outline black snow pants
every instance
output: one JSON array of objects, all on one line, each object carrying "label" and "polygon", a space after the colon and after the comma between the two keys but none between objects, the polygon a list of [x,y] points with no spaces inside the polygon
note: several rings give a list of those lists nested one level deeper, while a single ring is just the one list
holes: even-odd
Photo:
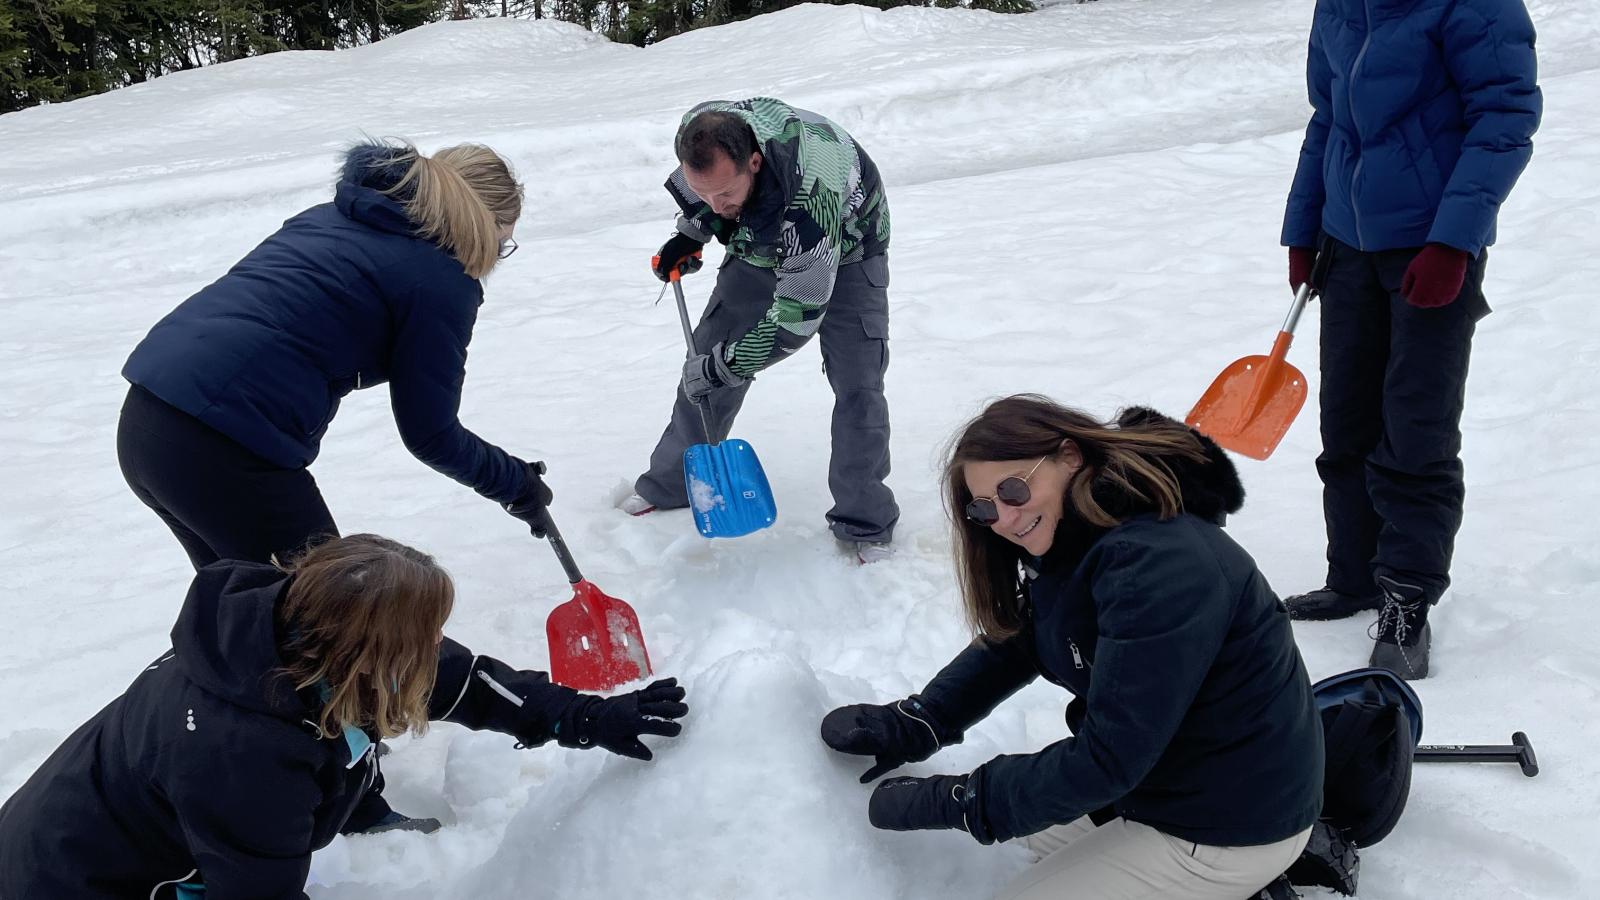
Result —
[{"label": "black snow pants", "polygon": [[1465,494],[1459,422],[1463,410],[1471,342],[1477,321],[1490,311],[1481,290],[1487,250],[1469,265],[1461,293],[1448,305],[1430,310],[1412,306],[1398,294],[1403,274],[1421,248],[1365,252],[1328,237],[1322,251],[1331,255],[1322,285],[1320,410],[1323,450],[1316,463],[1324,488],[1329,587],[1349,595],[1369,596],[1378,592],[1375,577],[1381,574],[1423,586],[1430,601],[1435,603],[1448,585],[1454,540],[1460,525]]},{"label": "black snow pants", "polygon": [[[839,268],[832,295],[817,333],[824,367],[835,397],[832,419],[829,485],[835,505],[826,515],[834,536],[845,541],[890,542],[899,513],[893,494],[884,481],[890,470],[888,405],[884,393],[884,377],[888,364],[888,257],[881,255]],[[776,282],[776,271],[730,257],[719,271],[716,286],[694,334],[697,349],[707,353],[716,343],[733,341],[750,331],[771,306]],[[635,491],[661,509],[688,507],[682,455],[690,445],[706,442],[699,414],[679,386],[670,422],[650,458],[650,469],[636,481]],[[717,441],[727,437],[751,382],[715,391],[706,398]]]},{"label": "black snow pants", "polygon": [[[227,436],[136,385],[131,387],[122,409],[117,438],[117,451],[122,472],[135,495],[161,518],[181,544],[197,570],[223,558],[269,563],[275,554],[282,558],[339,533],[312,475],[305,469],[287,469],[265,460]],[[359,803],[342,830],[346,833],[365,830],[391,812],[381,793],[383,780],[380,772],[370,793]]]}]

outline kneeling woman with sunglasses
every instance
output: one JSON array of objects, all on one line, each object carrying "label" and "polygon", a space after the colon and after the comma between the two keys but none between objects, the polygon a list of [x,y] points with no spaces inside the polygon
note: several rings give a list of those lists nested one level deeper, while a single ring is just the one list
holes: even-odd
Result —
[{"label": "kneeling woman with sunglasses", "polygon": [[889,778],[870,797],[869,818],[880,829],[963,829],[984,844],[1018,838],[1041,859],[1006,891],[1004,898],[1206,898],[1243,900],[1270,883],[1298,857],[1321,808],[1323,744],[1308,679],[1283,608],[1250,558],[1218,525],[1242,504],[1243,488],[1223,451],[1184,425],[1139,408],[1108,424],[1036,396],[1022,395],[994,402],[958,436],[945,472],[966,610],[980,636],[917,695],[885,706],[857,705],[835,710],[822,722],[823,739],[836,750],[878,757],[863,782],[903,763],[920,761],[952,743],[1013,693],[1040,675],[1076,695],[1066,713],[1073,736],[1031,754],[998,756],[968,774]]},{"label": "kneeling woman with sunglasses", "polygon": [[378,776],[374,740],[424,730],[432,719],[511,734],[523,745],[598,746],[630,758],[651,758],[639,734],[677,735],[684,691],[670,678],[633,692],[603,699],[550,683],[544,672],[516,670],[490,657],[476,655],[441,634],[454,602],[451,578],[430,556],[384,538],[360,534],[321,543],[288,570],[250,562],[220,561],[197,574],[172,633],[172,648],[139,674],[130,687],[72,735],[0,809],[0,897],[90,900],[304,900],[311,853],[331,842]]}]

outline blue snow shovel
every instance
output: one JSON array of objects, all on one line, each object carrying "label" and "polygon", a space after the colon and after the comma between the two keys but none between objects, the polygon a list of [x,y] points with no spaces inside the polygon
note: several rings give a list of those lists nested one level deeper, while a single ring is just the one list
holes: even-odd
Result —
[{"label": "blue snow shovel", "polygon": [[[694,401],[707,443],[693,445],[686,449],[683,456],[687,492],[697,529],[705,537],[739,537],[772,525],[776,519],[776,506],[764,469],[751,445],[739,438],[716,442],[711,428],[705,398]],[[674,289],[690,360],[698,354],[681,284],[681,272],[675,268],[668,277]]]}]

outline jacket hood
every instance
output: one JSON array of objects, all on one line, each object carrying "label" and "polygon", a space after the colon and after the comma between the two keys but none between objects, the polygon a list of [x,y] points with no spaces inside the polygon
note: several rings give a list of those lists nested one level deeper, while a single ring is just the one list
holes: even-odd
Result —
[{"label": "jacket hood", "polygon": [[[1203,462],[1180,457],[1168,457],[1163,460],[1175,475],[1180,485],[1184,510],[1192,515],[1221,525],[1228,514],[1236,513],[1244,503],[1245,491],[1234,463],[1224,450],[1211,439],[1192,427],[1191,432],[1200,440],[1205,456]],[[1131,427],[1155,421],[1179,422],[1152,409],[1145,407],[1131,407],[1120,414],[1116,423],[1121,427]]]},{"label": "jacket hood", "polygon": [[[1184,512],[1218,525],[1242,507],[1245,491],[1234,464],[1223,449],[1208,437],[1191,428],[1201,443],[1205,458],[1197,461],[1183,457],[1161,458],[1179,482]],[[1044,566],[1074,568],[1093,543],[1110,529],[1091,524],[1075,513],[1069,506],[1057,528],[1052,545],[1043,558]],[[1103,476],[1092,486],[1092,493],[1103,509],[1120,520],[1155,511],[1155,507],[1132,498]],[[1148,407],[1132,407],[1120,413],[1116,424],[1121,427],[1131,427],[1154,421],[1177,422]]]},{"label": "jacket hood", "polygon": [[187,678],[206,692],[246,709],[298,722],[310,712],[280,672],[283,665],[277,650],[274,623],[274,608],[289,583],[289,576],[270,565],[238,561],[220,561],[201,570],[193,582],[171,635],[177,665]]},{"label": "jacket hood", "polygon": [[347,217],[378,229],[410,237],[416,236],[414,226],[407,216],[402,205],[409,198],[406,192],[391,195],[383,192],[393,188],[402,180],[408,169],[407,163],[398,157],[407,149],[374,142],[364,142],[347,151],[335,195],[335,204]]}]

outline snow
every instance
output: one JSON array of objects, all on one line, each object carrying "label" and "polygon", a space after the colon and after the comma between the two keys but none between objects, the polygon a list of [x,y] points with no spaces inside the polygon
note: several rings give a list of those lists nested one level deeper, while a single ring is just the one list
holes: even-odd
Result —
[{"label": "snow", "polygon": [[[69,732],[114,696],[162,649],[191,571],[174,540],[123,485],[113,452],[123,359],[152,323],[301,208],[326,199],[340,147],[363,134],[408,136],[426,149],[471,139],[504,151],[529,182],[521,251],[490,278],[473,351],[462,417],[489,440],[550,464],[556,514],[587,577],[637,609],[656,669],[688,686],[691,717],[650,763],[553,747],[518,752],[507,738],[442,724],[397,745],[384,764],[396,808],[446,821],[441,833],[342,838],[317,856],[315,898],[509,897],[972,898],[992,895],[1028,863],[1020,848],[982,847],[959,833],[878,833],[865,823],[864,761],[830,754],[816,737],[821,714],[838,703],[889,700],[917,689],[964,644],[936,476],[943,443],[988,397],[1037,390],[1104,414],[1134,402],[1182,414],[1226,362],[1267,349],[1289,299],[1277,229],[1307,110],[1302,77],[1310,0],[1105,0],[1013,18],[963,10],[804,6],[636,50],[553,22],[479,21],[434,25],[355,51],[277,54],[175,75],[107,95],[0,116],[0,662],[0,796],[13,791]],[[1600,312],[1592,293],[1600,274],[1600,11],[1591,0],[1533,0],[1548,108],[1532,164],[1505,208],[1485,290],[1497,312],[1480,324],[1464,429],[1469,494],[1451,593],[1435,613],[1435,676],[1421,683],[1429,743],[1501,743],[1519,729],[1533,738],[1544,771],[1531,781],[1509,766],[1420,766],[1400,828],[1364,855],[1363,898],[1600,897],[1600,696],[1597,655],[1600,479]],[[782,513],[774,527],[737,540],[705,541],[684,511],[630,518],[613,509],[619,482],[637,475],[667,418],[682,357],[681,330],[646,267],[673,216],[664,181],[675,119],[696,101],[761,93],[826,113],[854,133],[883,169],[894,217],[890,398],[901,521],[893,560],[863,568],[825,530],[829,395],[814,348],[759,377],[734,433],[758,447]],[[518,665],[546,666],[544,616],[571,595],[555,559],[514,520],[406,455],[380,389],[350,397],[314,469],[343,530],[385,533],[437,554],[459,581],[452,636]],[[1252,498],[1229,528],[1284,594],[1321,584],[1323,551],[1313,403],[1269,462],[1240,464]],[[1064,736],[1063,693],[1035,684],[912,774],[965,771],[1000,752],[1026,752]],[[1314,678],[1365,663],[1369,619],[1296,626]],[[1315,384],[1316,316],[1307,316],[1291,357]],[[686,282],[693,303],[704,303],[711,277]]]}]

